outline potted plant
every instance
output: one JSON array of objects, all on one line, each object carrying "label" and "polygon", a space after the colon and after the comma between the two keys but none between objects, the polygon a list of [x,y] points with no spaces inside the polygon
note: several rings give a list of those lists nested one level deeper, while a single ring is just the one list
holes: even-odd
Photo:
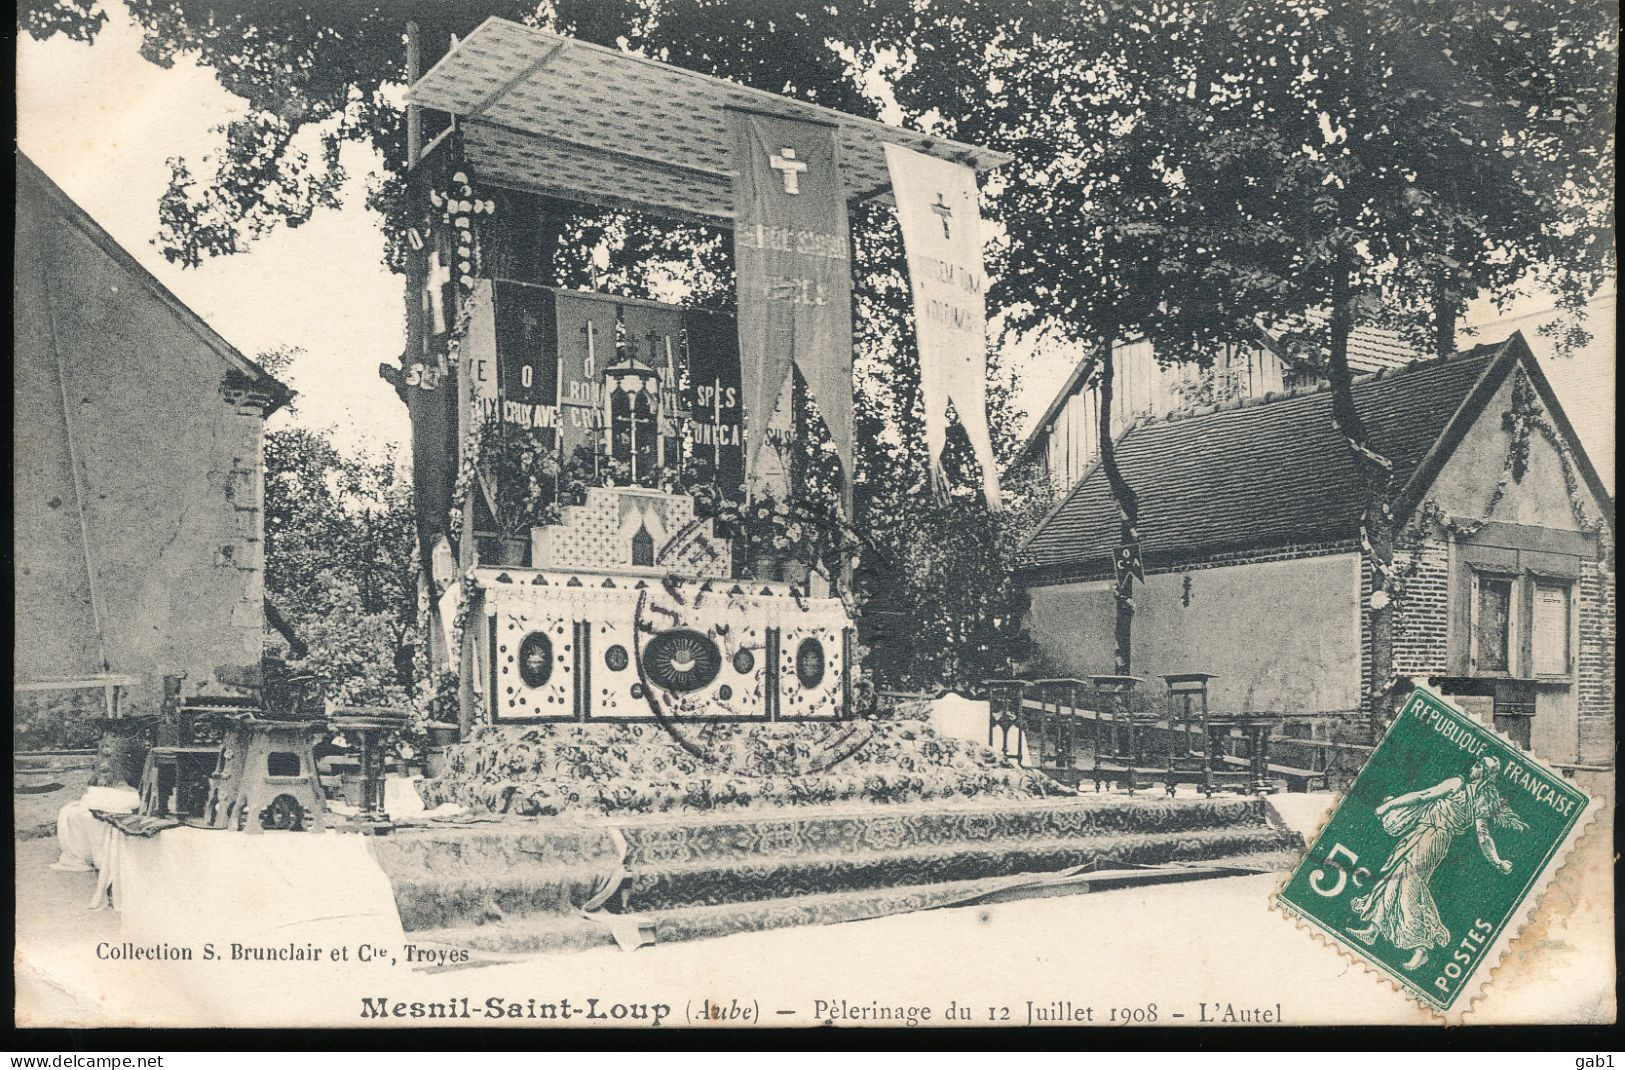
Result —
[{"label": "potted plant", "polygon": [[559,521],[556,499],[559,465],[556,452],[543,429],[525,427],[490,415],[479,426],[477,465],[486,486],[498,534],[495,565],[523,566],[529,549],[531,528]]}]

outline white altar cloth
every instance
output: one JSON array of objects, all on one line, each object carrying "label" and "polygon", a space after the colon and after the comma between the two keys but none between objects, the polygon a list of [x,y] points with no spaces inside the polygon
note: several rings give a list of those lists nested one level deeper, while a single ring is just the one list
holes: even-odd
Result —
[{"label": "white altar cloth", "polygon": [[181,826],[147,837],[129,836],[107,827],[111,837],[100,883],[121,915],[121,936],[130,939],[265,946],[311,943],[398,945],[405,939],[390,884],[371,854],[366,838],[358,834],[295,832],[246,833]]},{"label": "white altar cloth", "polygon": [[71,872],[84,872],[101,868],[106,836],[111,827],[92,816],[93,809],[109,813],[131,813],[139,808],[140,794],[131,788],[91,786],[81,798],[65,805],[59,811],[57,821],[58,858],[51,868]]},{"label": "white altar cloth", "polygon": [[986,744],[988,738],[989,702],[969,699],[951,691],[933,700],[929,708],[930,723],[938,735]]}]

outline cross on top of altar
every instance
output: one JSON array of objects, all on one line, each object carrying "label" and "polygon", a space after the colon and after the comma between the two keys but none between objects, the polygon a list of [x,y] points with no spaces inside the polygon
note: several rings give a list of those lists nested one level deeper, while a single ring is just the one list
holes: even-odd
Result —
[{"label": "cross on top of altar", "polygon": [[438,248],[433,249],[428,260],[428,269],[424,281],[426,303],[425,310],[429,315],[436,333],[444,333],[449,324],[445,302],[445,288],[452,284],[452,274],[449,266],[442,257]]},{"label": "cross on top of altar", "polygon": [[[884,124],[505,20],[490,17],[409,88],[408,102],[457,116],[466,155],[483,179],[498,185],[591,204],[635,209],[676,218],[731,221],[734,213],[732,145],[727,112],[737,110],[825,124],[837,130],[844,189],[852,201],[890,200],[890,180],[883,147],[887,142],[987,171],[1008,162],[1005,154]],[[781,151],[774,163],[788,194],[799,192],[797,178],[807,163]]]}]

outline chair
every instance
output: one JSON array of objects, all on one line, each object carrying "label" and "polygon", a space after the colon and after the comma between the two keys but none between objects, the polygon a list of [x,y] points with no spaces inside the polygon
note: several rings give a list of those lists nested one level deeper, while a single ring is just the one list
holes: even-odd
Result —
[{"label": "chair", "polygon": [[[1169,726],[1168,791],[1171,796],[1177,783],[1193,783],[1207,796],[1227,788],[1247,792],[1263,775],[1250,767],[1246,770],[1237,770],[1227,756],[1226,742],[1239,727],[1248,735],[1254,755],[1267,754],[1267,723],[1265,743],[1258,743],[1255,719],[1240,715],[1214,714],[1209,706],[1209,685],[1217,675],[1203,672],[1163,674],[1166,687],[1166,708]],[[1200,741],[1201,751],[1194,750],[1193,741]]]},{"label": "chair", "polygon": [[[1038,709],[1024,702],[1021,710],[1025,739],[1029,741],[1029,755],[1037,767],[1058,778],[1073,784],[1078,778],[1078,732],[1088,683],[1078,678],[1047,678],[1033,681],[1028,685],[1038,698]],[[1047,709],[1053,703],[1054,710]]]},{"label": "chair", "polygon": [[[1015,759],[1019,764],[1022,754],[1023,738],[1022,731],[1023,725],[1022,718],[1027,682],[1019,679],[989,679],[982,682],[983,692],[989,704],[989,720],[988,743],[1005,759]],[[1013,751],[1009,740],[1013,730],[1017,736]]]}]

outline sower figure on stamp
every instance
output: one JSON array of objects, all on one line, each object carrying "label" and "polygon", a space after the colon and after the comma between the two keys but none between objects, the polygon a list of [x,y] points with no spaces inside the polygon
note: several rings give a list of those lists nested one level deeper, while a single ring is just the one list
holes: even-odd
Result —
[{"label": "sower figure on stamp", "polygon": [[1447,945],[1451,936],[1442,922],[1429,886],[1434,871],[1444,861],[1456,837],[1472,828],[1485,859],[1504,874],[1511,872],[1512,864],[1500,858],[1490,832],[1491,823],[1502,829],[1522,830],[1528,827],[1501,797],[1494,778],[1500,767],[1499,759],[1487,755],[1473,764],[1466,781],[1454,776],[1433,786],[1384,801],[1374,810],[1386,832],[1399,839],[1369,893],[1353,899],[1352,907],[1367,925],[1349,933],[1370,946],[1379,935],[1398,948],[1414,951],[1404,968],[1412,971],[1426,963],[1429,949]]}]

